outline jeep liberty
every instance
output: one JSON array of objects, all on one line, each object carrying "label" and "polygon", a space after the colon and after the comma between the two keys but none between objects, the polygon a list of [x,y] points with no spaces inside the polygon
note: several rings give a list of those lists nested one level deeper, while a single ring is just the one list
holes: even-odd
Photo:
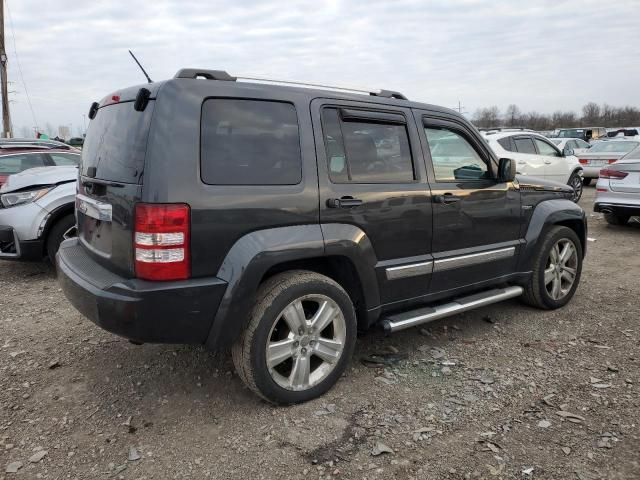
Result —
[{"label": "jeep liberty", "polygon": [[357,332],[378,325],[389,333],[517,296],[539,309],[559,309],[571,299],[579,283],[588,230],[584,211],[571,200],[572,188],[559,183],[516,175],[514,160],[496,157],[476,129],[463,116],[449,109],[410,101],[400,93],[382,90],[374,93],[273,82],[243,81],[222,71],[182,69],[170,80],[119,90],[92,105],[79,176],[76,210],[78,237],[63,242],[57,257],[59,280],[68,299],[85,316],[104,329],[136,342],[202,344],[211,349],[230,347],[237,373],[251,390],[277,405],[303,402],[323,394],[341,377],[353,352]]}]

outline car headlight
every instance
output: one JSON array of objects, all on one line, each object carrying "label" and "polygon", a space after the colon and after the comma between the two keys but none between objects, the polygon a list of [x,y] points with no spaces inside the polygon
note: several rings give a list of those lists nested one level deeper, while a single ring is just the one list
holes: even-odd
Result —
[{"label": "car headlight", "polygon": [[0,201],[5,208],[7,208],[33,202],[42,197],[52,189],[52,187],[47,187],[45,188],[41,188],[34,190],[24,191],[8,193],[0,195]]}]

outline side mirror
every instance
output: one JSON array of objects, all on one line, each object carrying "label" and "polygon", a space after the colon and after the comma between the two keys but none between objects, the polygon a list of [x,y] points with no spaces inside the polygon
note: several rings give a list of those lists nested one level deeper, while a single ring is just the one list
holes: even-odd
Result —
[{"label": "side mirror", "polygon": [[565,147],[563,150],[563,156],[567,157],[570,156],[574,155],[574,150],[569,147]]},{"label": "side mirror", "polygon": [[507,158],[500,158],[498,168],[498,179],[503,182],[511,182],[515,179],[516,175],[516,163],[513,159]]}]

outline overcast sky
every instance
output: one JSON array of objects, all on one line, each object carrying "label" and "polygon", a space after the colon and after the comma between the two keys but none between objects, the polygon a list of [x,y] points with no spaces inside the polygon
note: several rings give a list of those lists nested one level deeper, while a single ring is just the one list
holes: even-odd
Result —
[{"label": "overcast sky", "polygon": [[172,77],[180,67],[196,67],[227,70],[231,74],[251,74],[273,78],[401,91],[411,99],[452,107],[460,100],[469,113],[482,106],[498,105],[502,110],[512,102],[525,111],[551,112],[558,109],[579,110],[588,100],[615,105],[640,105],[640,0],[491,1],[455,0],[309,1],[247,1],[159,0],[5,0],[13,21],[15,44],[36,119],[31,113],[16,60],[11,25],[5,14],[8,57],[12,119],[17,136],[23,126],[72,124],[75,135],[91,103],[116,89],[144,82],[144,78],[126,51],[132,48],[154,81]]}]

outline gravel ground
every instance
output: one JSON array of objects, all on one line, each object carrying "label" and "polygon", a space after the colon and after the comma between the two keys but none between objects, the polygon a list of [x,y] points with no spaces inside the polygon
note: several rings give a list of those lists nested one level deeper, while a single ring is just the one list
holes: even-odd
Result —
[{"label": "gravel ground", "polygon": [[[640,479],[640,326],[638,302],[640,291],[640,221],[624,227],[609,227],[599,214],[590,214],[588,253],[580,287],[571,304],[556,312],[542,312],[511,301],[453,317],[388,337],[373,332],[360,339],[351,367],[337,386],[322,398],[303,405],[275,409],[244,389],[227,355],[215,355],[195,347],[156,345],[135,346],[94,326],[68,305],[47,265],[0,262],[0,479],[26,478],[129,479],[235,478],[480,479]],[[386,352],[387,367],[366,367],[361,358]],[[590,213],[595,189],[589,186],[581,203]]]}]

